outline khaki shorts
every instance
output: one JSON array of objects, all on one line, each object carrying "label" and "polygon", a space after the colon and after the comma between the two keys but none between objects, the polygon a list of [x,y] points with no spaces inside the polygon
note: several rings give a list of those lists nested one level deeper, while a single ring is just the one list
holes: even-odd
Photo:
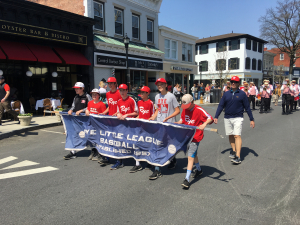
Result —
[{"label": "khaki shorts", "polygon": [[242,130],[242,126],[243,122],[244,119],[240,117],[236,117],[238,118],[224,118],[225,129],[226,135],[241,135]]}]

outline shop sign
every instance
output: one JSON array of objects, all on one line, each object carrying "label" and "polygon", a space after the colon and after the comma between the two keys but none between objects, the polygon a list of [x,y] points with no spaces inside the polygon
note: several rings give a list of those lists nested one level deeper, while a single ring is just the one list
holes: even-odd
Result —
[{"label": "shop sign", "polygon": [[110,57],[102,55],[98,55],[96,56],[97,62],[97,64],[102,65],[108,65],[113,66],[126,67],[126,59],[122,58],[114,57]]},{"label": "shop sign", "polygon": [[191,68],[187,68],[181,67],[171,66],[171,70],[177,70],[184,71],[188,71],[192,72],[194,70]]},{"label": "shop sign", "polygon": [[29,25],[13,22],[2,20],[0,20],[0,32],[3,33],[26,36],[31,37],[45,39],[53,40],[57,41],[70,43],[83,45],[87,45],[87,37],[82,35],[78,35],[76,34],[59,31],[51,29],[45,28]]}]

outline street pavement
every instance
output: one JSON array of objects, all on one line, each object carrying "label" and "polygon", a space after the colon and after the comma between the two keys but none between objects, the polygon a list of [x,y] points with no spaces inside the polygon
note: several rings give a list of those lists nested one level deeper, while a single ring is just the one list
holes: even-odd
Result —
[{"label": "street pavement", "polygon": [[[243,144],[241,157],[243,161],[240,165],[233,165],[228,157],[230,149],[227,137],[223,139],[218,135],[212,132],[205,132],[205,136],[199,147],[198,154],[203,171],[201,179],[192,180],[192,184],[189,190],[182,189],[181,184],[185,177],[187,160],[182,152],[178,156],[178,161],[176,169],[170,170],[163,168],[163,177],[153,181],[147,178],[153,173],[148,170],[143,170],[133,174],[128,172],[134,164],[134,160],[130,159],[125,160],[125,167],[112,172],[108,167],[100,167],[97,162],[88,160],[89,150],[78,153],[78,158],[66,161],[62,157],[68,153],[64,149],[65,137],[62,126],[31,131],[8,138],[0,140],[0,195],[1,209],[0,214],[1,224],[29,224],[154,224],[241,224],[245,225],[252,224],[280,225],[300,224],[299,205],[300,160],[299,147],[299,121],[300,111],[288,116],[282,116],[280,106],[271,106],[275,109],[269,114],[259,114],[258,110],[253,111],[256,127],[251,130],[249,119],[245,112],[242,136]],[[225,136],[223,117],[222,113],[217,124],[212,124],[210,128],[218,128],[219,132]],[[210,105],[204,107],[213,117],[218,105]]]}]

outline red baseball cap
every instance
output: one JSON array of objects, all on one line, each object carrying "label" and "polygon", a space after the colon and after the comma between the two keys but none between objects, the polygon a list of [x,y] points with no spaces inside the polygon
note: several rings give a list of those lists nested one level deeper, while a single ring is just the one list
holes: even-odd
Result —
[{"label": "red baseball cap", "polygon": [[159,78],[155,83],[156,86],[158,82],[166,83],[167,85],[167,81],[163,78]]},{"label": "red baseball cap", "polygon": [[107,83],[117,83],[117,81],[115,77],[109,77],[107,81]]},{"label": "red baseball cap", "polygon": [[139,90],[141,91],[150,93],[150,88],[148,86],[144,86]]},{"label": "red baseball cap", "polygon": [[125,84],[121,84],[120,86],[119,84],[119,89],[121,89],[128,90],[128,86]]},{"label": "red baseball cap", "polygon": [[233,76],[231,79],[231,81],[233,81],[240,82],[240,78],[237,76]]}]

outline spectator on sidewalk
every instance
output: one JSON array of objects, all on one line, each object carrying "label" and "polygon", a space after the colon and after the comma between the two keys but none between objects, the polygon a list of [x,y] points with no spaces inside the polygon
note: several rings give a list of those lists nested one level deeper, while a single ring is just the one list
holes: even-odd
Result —
[{"label": "spectator on sidewalk", "polygon": [[194,102],[196,100],[197,88],[195,83],[191,89],[192,94]]},{"label": "spectator on sidewalk", "polygon": [[205,101],[204,102],[210,103],[210,86],[211,85],[207,84],[205,90]]},{"label": "spectator on sidewalk", "polygon": [[5,79],[4,76],[1,75],[0,78],[0,127],[2,124],[2,115],[4,114],[4,110],[6,110],[6,112],[11,114],[15,117],[13,118],[18,121],[18,113],[13,110],[12,111],[10,100],[10,89],[9,85],[5,83]]}]

